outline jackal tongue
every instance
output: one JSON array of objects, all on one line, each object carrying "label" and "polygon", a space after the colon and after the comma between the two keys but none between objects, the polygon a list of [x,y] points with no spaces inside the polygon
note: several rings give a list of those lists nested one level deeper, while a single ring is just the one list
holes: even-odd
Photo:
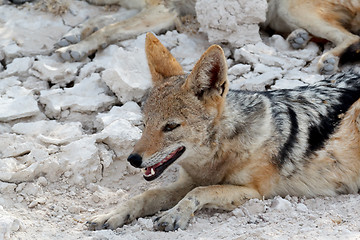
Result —
[{"label": "jackal tongue", "polygon": [[145,168],[145,170],[144,175],[149,177],[155,175],[156,171],[156,168],[162,165],[162,164],[166,162],[173,157],[174,153],[175,154],[177,150],[174,151],[168,155],[168,156],[158,163],[150,167]]},{"label": "jackal tongue", "polygon": [[185,147],[180,147],[172,152],[166,157],[158,163],[152,166],[148,167],[143,170],[144,172],[144,178],[148,181],[154,180],[155,179],[159,176],[160,176],[163,171],[173,162],[179,157],[180,157],[185,150]]}]

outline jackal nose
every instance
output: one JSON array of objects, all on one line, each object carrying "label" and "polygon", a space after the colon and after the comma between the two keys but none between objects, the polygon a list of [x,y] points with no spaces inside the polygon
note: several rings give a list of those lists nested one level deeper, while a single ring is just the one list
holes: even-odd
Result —
[{"label": "jackal nose", "polygon": [[127,159],[130,164],[135,167],[140,168],[140,167],[142,163],[142,158],[139,154],[135,153],[132,153],[132,155],[131,153]]}]

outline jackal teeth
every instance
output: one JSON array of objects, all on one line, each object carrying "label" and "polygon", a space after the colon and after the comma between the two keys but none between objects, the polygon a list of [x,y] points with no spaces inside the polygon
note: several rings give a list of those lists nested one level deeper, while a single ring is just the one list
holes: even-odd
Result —
[{"label": "jackal teeth", "polygon": [[153,168],[151,168],[151,175],[154,175],[155,173],[155,172]]}]

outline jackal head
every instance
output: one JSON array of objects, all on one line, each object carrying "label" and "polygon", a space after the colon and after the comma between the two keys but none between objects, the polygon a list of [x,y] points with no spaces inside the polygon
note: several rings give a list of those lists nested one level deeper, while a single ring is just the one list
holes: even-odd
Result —
[{"label": "jackal head", "polygon": [[177,160],[181,163],[186,162],[192,166],[199,166],[198,159],[212,158],[217,150],[217,133],[219,122],[221,118],[225,103],[225,98],[228,91],[227,66],[223,51],[219,46],[213,45],[204,53],[189,75],[184,74],[181,66],[171,54],[154,35],[148,33],[146,39],[146,52],[148,63],[152,77],[153,87],[143,108],[145,126],[141,138],[136,144],[132,153],[127,160],[135,167],[144,169],[144,178],[149,181],[155,179],[161,175],[164,170]]}]

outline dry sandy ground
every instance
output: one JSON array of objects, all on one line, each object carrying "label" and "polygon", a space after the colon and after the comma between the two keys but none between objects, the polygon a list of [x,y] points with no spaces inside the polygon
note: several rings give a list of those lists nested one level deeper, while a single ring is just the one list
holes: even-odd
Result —
[{"label": "dry sandy ground", "polygon": [[[175,165],[158,180],[152,183],[145,182],[138,170],[131,168],[126,162],[126,156],[141,133],[141,116],[138,104],[145,90],[150,87],[149,75],[143,50],[144,36],[112,45],[96,54],[93,59],[86,59],[80,62],[66,63],[53,54],[53,45],[68,31],[89,17],[101,14],[109,14],[113,9],[92,6],[80,1],[67,1],[70,7],[61,17],[45,11],[49,9],[30,4],[20,6],[0,5],[0,222],[0,239],[219,239],[360,239],[359,195],[348,195],[307,199],[299,197],[288,197],[263,200],[252,200],[231,212],[202,210],[195,214],[188,229],[167,233],[153,231],[151,218],[142,218],[115,231],[107,230],[92,232],[87,230],[85,223],[90,216],[106,211],[148,188],[173,182],[177,175],[177,169]],[[276,35],[270,38],[263,35],[263,41],[237,48],[224,46],[230,68],[229,75],[233,88],[262,90],[266,89],[290,88],[315,82],[323,78],[316,73],[314,66],[322,50],[315,44],[311,44],[304,50],[296,51],[289,49],[281,36]],[[159,37],[188,71],[209,44],[203,34],[187,34],[170,31]],[[133,15],[135,10],[118,9],[126,17]]]}]

